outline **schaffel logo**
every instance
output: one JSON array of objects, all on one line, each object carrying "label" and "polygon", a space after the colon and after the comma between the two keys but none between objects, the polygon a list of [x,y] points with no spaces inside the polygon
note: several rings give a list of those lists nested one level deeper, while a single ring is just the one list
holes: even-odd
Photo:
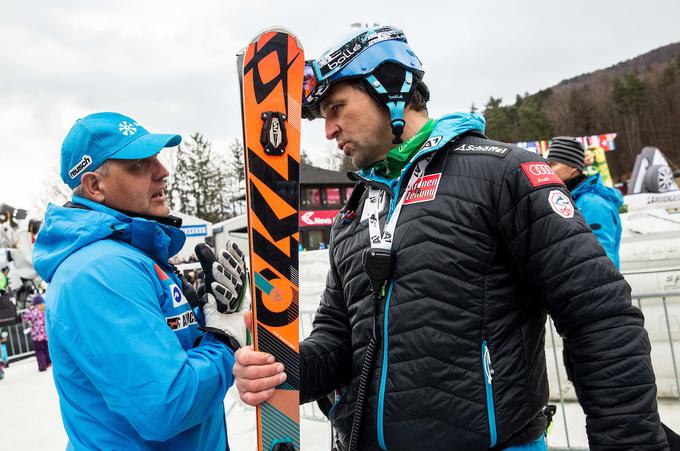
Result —
[{"label": "schaffel logo", "polygon": [[455,149],[455,151],[468,152],[487,152],[499,154],[505,154],[509,149],[504,147],[484,145],[479,145],[463,144]]},{"label": "schaffel logo", "polygon": [[72,168],[69,171],[69,175],[71,179],[77,178],[85,169],[91,165],[92,161],[91,157],[88,155],[83,155],[82,159]]}]

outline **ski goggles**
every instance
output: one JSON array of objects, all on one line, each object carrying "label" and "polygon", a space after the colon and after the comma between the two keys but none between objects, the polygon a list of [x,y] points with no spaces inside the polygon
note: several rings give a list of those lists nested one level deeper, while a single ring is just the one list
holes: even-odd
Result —
[{"label": "ski goggles", "polygon": [[[303,114],[305,107],[310,113],[319,102],[328,89],[331,83],[344,79],[361,76],[371,73],[376,66],[387,60],[391,59],[389,52],[377,51],[378,47],[374,47],[375,51],[366,52],[366,50],[381,42],[390,41],[399,41],[404,44],[407,42],[405,36],[401,30],[390,27],[383,27],[378,29],[360,32],[354,36],[341,46],[325,52],[319,60],[311,60],[306,62],[304,70],[303,85]],[[309,118],[320,117],[317,113]]]},{"label": "ski goggles", "polygon": [[303,90],[302,109],[303,117],[309,119],[320,118],[319,104],[321,99],[328,89],[330,85],[329,80],[321,77],[318,68],[318,64],[314,59],[305,63],[303,79]]}]

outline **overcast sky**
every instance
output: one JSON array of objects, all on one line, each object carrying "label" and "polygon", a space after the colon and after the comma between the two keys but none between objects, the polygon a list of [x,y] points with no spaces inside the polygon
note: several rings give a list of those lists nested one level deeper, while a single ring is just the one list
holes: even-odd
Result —
[{"label": "overcast sky", "polygon": [[[346,0],[334,2],[210,0],[179,1],[165,0],[116,2],[85,0],[37,1],[0,0],[0,201],[31,210],[44,188],[56,179],[61,142],[75,119],[97,111],[117,111],[131,116],[152,132],[178,133],[186,136],[195,131],[203,132],[217,150],[226,150],[228,142],[241,137],[240,113],[234,54],[262,29],[274,25],[285,26],[299,35],[308,58],[314,57],[350,31],[354,22],[389,24],[401,27],[426,69],[426,80],[432,93],[429,112],[436,117],[452,111],[468,110],[472,102],[481,108],[491,95],[512,102],[517,93],[533,92],[579,74],[603,68],[680,39],[680,0],[616,1],[458,1]],[[337,150],[325,141],[321,122],[304,122],[302,145],[314,161],[323,162],[326,154]]]}]

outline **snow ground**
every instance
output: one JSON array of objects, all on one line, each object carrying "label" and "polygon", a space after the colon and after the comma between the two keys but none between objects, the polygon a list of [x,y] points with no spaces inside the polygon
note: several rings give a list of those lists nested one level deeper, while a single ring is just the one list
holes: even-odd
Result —
[{"label": "snow ground", "polygon": [[[0,435],[1,448],[5,450],[38,451],[65,450],[67,438],[62,425],[58,402],[58,398],[50,370],[43,373],[37,372],[37,363],[33,357],[13,364],[7,370],[5,379],[0,382],[0,424],[2,428]],[[237,396],[232,388],[225,399],[225,407],[227,411],[229,439],[232,451],[253,451],[256,447],[255,422],[255,409],[237,402]],[[325,423],[303,419],[302,424],[302,450],[326,451],[330,450],[330,427]],[[568,423],[570,443],[572,447],[586,447],[585,420],[579,405],[575,403],[565,403],[565,410]],[[662,420],[674,430],[680,431],[680,400],[666,400],[659,403]],[[558,404],[556,422],[549,437],[550,446],[566,447],[567,442],[563,424],[563,414]]]},{"label": "snow ground", "polygon": [[[62,451],[66,448],[67,437],[62,424],[59,408],[58,397],[50,369],[43,373],[38,372],[35,357],[11,364],[6,370],[5,379],[0,382],[0,449],[16,451]],[[227,417],[229,441],[232,451],[252,451],[256,449],[255,417],[255,409],[238,402],[236,391],[232,388],[225,399],[225,409],[228,413]],[[302,450],[330,450],[330,430],[327,424],[314,421],[302,420]]]},{"label": "snow ground", "polygon": [[[56,391],[50,370],[44,373],[38,373],[35,359],[31,358],[12,364],[7,371],[5,379],[0,382],[0,450],[24,451],[43,450],[64,450],[67,440],[62,424]],[[328,266],[328,255],[326,250],[300,253],[301,339],[311,331],[311,322],[325,284],[325,276]],[[233,388],[225,399],[230,444],[232,451],[253,451],[256,447],[255,420],[255,410],[240,403]],[[566,402],[563,413],[559,405],[549,440],[550,445],[556,447],[566,447],[568,443],[573,447],[586,448],[585,419],[580,406],[573,402]],[[302,450],[325,451],[330,450],[330,428],[327,423],[302,419]],[[672,399],[658,402],[662,420],[675,431],[680,431],[680,400]],[[669,369],[660,372],[658,367],[663,364],[664,354],[654,363],[660,388],[665,387],[662,393],[676,393],[675,385],[670,386],[669,377],[659,377],[660,373],[671,373]],[[549,373],[554,372],[553,354],[546,351]],[[564,417],[568,420],[569,442],[565,432]],[[308,404],[303,410],[307,415],[311,414],[311,408]],[[565,385],[563,392],[568,395],[569,391]]]}]

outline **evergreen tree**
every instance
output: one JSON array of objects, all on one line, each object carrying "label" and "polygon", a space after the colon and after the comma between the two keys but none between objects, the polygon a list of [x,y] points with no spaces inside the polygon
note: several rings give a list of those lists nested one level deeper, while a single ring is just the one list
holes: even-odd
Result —
[{"label": "evergreen tree", "polygon": [[210,142],[201,134],[197,132],[190,136],[190,141],[181,144],[176,157],[175,171],[169,185],[171,208],[182,213],[189,214],[214,223],[225,219],[230,215],[226,195],[226,180],[227,166],[223,158],[212,150]]},{"label": "evergreen tree", "polygon": [[529,96],[525,96],[520,102],[516,110],[517,114],[519,128],[517,129],[518,134],[514,136],[514,141],[524,141],[541,139],[544,137],[553,135],[553,127],[549,120],[539,106],[537,101],[533,98]]},{"label": "evergreen tree", "polygon": [[513,132],[516,126],[514,116],[513,107],[501,106],[502,98],[498,98],[490,97],[485,107],[484,114],[487,123],[486,134],[493,139],[506,142],[512,142]]},{"label": "evergreen tree", "polygon": [[307,150],[302,149],[300,155],[300,163],[303,164],[311,165],[312,164],[306,151]]},{"label": "evergreen tree", "polygon": [[245,157],[242,143],[238,139],[234,139],[230,144],[228,149],[230,158],[229,165],[229,169],[227,173],[228,179],[227,183],[228,197],[230,209],[230,216],[245,214]]}]

